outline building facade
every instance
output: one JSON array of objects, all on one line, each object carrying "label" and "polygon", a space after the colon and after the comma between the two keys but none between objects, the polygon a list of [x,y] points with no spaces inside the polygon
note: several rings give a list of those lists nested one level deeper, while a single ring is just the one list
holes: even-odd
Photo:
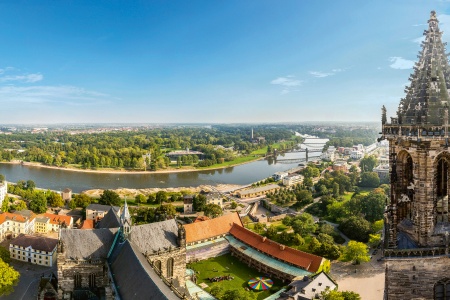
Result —
[{"label": "building facade", "polygon": [[301,184],[303,181],[304,177],[301,175],[290,175],[292,176],[287,176],[283,178],[283,185],[286,186],[291,186],[297,184]]},{"label": "building facade", "polygon": [[14,259],[48,267],[52,267],[55,263],[57,258],[56,253],[58,240],[50,238],[33,236],[21,234],[16,238],[11,241],[9,247],[10,257]]},{"label": "building facade", "polygon": [[115,210],[118,216],[120,212],[120,211],[119,207],[106,205],[97,204],[93,203],[86,207],[86,219],[89,220],[99,220],[103,218],[110,209],[111,207]]},{"label": "building facade", "polygon": [[391,189],[390,200],[386,213],[385,226],[384,255],[386,263],[385,299],[448,299],[450,295],[450,283],[447,272],[450,266],[449,251],[450,216],[449,211],[450,173],[450,158],[448,129],[448,109],[450,102],[450,68],[436,13],[432,10],[418,60],[414,67],[414,72],[410,77],[411,85],[405,89],[406,95],[401,101],[396,115],[388,122],[385,108],[382,109],[382,135],[389,143],[389,156]]},{"label": "building facade", "polygon": [[236,193],[239,198],[252,198],[266,195],[267,193],[271,193],[276,191],[276,190],[280,189],[280,186],[276,184],[271,184],[263,186],[260,187],[243,190],[237,191]]},{"label": "building facade", "polygon": [[36,215],[32,212],[28,210],[18,211],[14,213],[10,213],[6,212],[0,213],[0,240],[15,238],[21,234],[30,234],[34,233],[35,225],[35,221]]}]

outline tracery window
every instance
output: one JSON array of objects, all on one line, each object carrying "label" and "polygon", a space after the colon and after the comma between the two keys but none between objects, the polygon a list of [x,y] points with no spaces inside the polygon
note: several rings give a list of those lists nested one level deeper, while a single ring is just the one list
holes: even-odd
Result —
[{"label": "tracery window", "polygon": [[446,278],[437,282],[434,287],[434,299],[437,300],[450,300],[450,279]]},{"label": "tracery window", "polygon": [[435,181],[436,187],[436,211],[435,219],[436,223],[444,223],[449,221],[448,215],[449,201],[448,196],[449,164],[446,158],[442,156],[438,161],[436,169],[436,177]]},{"label": "tracery window", "polygon": [[91,273],[90,275],[89,273],[89,287],[91,287],[92,288],[96,286],[95,280],[96,278],[95,274]]},{"label": "tracery window", "polygon": [[162,261],[158,260],[156,261],[155,262],[155,268],[159,271],[161,271],[161,262]]}]

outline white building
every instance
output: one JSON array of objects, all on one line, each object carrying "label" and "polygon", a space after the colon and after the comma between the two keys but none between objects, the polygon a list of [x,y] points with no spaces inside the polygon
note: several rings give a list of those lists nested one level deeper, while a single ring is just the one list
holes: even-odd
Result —
[{"label": "white building", "polygon": [[278,181],[283,179],[284,177],[288,176],[288,173],[286,172],[278,172],[274,174],[273,173],[272,178],[276,181]]},{"label": "white building", "polygon": [[5,181],[1,182],[0,183],[0,208],[7,194],[7,182]]},{"label": "white building", "polygon": [[283,185],[288,186],[289,186],[302,183],[304,178],[302,175],[290,175],[292,176],[287,176],[283,178]]},{"label": "white building", "polygon": [[335,152],[336,150],[334,146],[330,146],[326,151],[321,154],[321,159],[325,161],[329,161],[331,162],[335,160]]},{"label": "white building", "polygon": [[350,153],[350,158],[355,159],[361,159],[364,155],[364,153],[362,151],[354,150]]},{"label": "white building", "polygon": [[103,218],[109,210],[112,207],[119,217],[120,213],[120,208],[116,206],[103,205],[93,203],[95,204],[90,204],[86,209],[86,220],[98,220]]},{"label": "white building", "polygon": [[35,225],[35,221],[36,215],[32,212],[28,210],[22,210],[14,213],[10,213],[6,212],[0,213],[0,241],[6,238],[14,238],[21,234],[29,234],[34,233]]},{"label": "white building", "polygon": [[222,209],[223,207],[223,198],[221,194],[217,192],[214,192],[206,194],[206,204],[214,204],[219,205]]},{"label": "white building", "polygon": [[389,164],[383,164],[378,166],[373,169],[373,172],[377,173],[379,178],[381,180],[389,176]]},{"label": "white building", "polygon": [[34,264],[51,267],[56,263],[57,253],[57,248],[58,240],[50,238],[26,235],[23,234],[12,240],[9,246],[10,256],[11,258]]}]

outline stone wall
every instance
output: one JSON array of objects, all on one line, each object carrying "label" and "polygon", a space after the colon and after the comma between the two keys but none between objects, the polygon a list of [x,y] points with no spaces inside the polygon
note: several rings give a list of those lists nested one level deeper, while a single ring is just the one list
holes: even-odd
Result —
[{"label": "stone wall", "polygon": [[450,258],[444,256],[439,257],[434,257],[416,258],[408,259],[404,258],[396,259],[386,259],[386,279],[385,292],[386,300],[408,299],[409,300],[430,299],[434,299],[434,287],[435,283],[444,278],[449,276],[447,274],[450,267]]},{"label": "stone wall", "polygon": [[[166,278],[169,282],[172,278],[174,280],[174,284],[179,287],[185,287],[186,265],[186,247],[181,247],[183,248],[178,248],[173,250],[147,256],[149,263],[155,266],[157,261],[160,261],[161,267],[160,271],[162,276]],[[167,263],[170,258],[174,259],[173,270],[173,277],[169,277],[167,273]],[[158,272],[158,270],[154,269]]]}]

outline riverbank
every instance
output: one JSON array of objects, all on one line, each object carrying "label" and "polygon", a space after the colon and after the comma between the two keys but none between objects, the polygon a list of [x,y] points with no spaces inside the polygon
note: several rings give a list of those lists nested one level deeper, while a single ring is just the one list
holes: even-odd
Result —
[{"label": "riverbank", "polygon": [[[201,185],[197,187],[183,187],[161,188],[152,188],[134,189],[126,188],[110,189],[117,193],[122,198],[134,199],[137,195],[142,194],[146,196],[156,193],[159,191],[163,191],[171,193],[183,193],[181,192],[192,194],[200,193],[201,191],[210,192],[215,191],[211,187],[211,185]],[[238,189],[243,187],[242,185],[224,184],[218,184],[214,185],[214,189],[222,192],[232,190]],[[99,198],[104,190],[102,189],[92,189],[81,192],[93,198]]]},{"label": "riverbank", "polygon": [[263,157],[255,157],[255,159],[250,160],[243,162],[228,165],[224,166],[210,167],[212,168],[207,167],[199,169],[193,167],[189,167],[181,169],[168,169],[153,171],[134,171],[122,169],[121,170],[109,169],[94,170],[90,169],[82,169],[71,167],[61,167],[45,165],[41,163],[31,162],[24,162],[19,160],[15,160],[8,162],[0,162],[0,164],[4,164],[21,165],[27,167],[31,167],[51,169],[58,170],[74,172],[90,173],[105,174],[165,174],[178,173],[197,172],[219,170],[242,165],[250,163],[256,161],[264,159]]}]

